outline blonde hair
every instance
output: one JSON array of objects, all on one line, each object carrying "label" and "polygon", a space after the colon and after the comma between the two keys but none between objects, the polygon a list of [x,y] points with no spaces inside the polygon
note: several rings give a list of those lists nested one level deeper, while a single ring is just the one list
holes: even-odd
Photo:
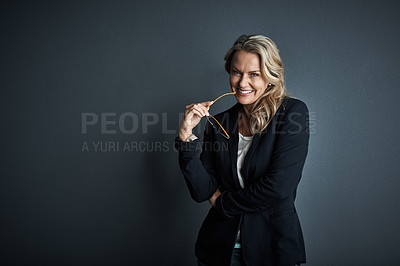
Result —
[{"label": "blonde hair", "polygon": [[284,85],[284,77],[283,64],[279,54],[279,50],[273,41],[268,37],[260,35],[249,35],[251,36],[241,35],[225,55],[225,69],[230,74],[233,55],[239,51],[244,51],[258,55],[260,60],[261,70],[263,78],[271,84],[254,104],[251,111],[250,124],[251,134],[260,133],[266,129],[282,102],[285,96],[289,96]]}]

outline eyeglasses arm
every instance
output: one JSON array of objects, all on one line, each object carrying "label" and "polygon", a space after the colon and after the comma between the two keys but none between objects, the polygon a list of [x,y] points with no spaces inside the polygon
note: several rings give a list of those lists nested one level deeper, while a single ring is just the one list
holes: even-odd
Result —
[{"label": "eyeglasses arm", "polygon": [[237,93],[235,92],[229,92],[231,93],[226,93],[218,97],[213,101],[212,102],[208,107],[207,105],[207,109],[209,109],[212,104],[213,104],[218,100],[223,97],[227,95],[232,95]]}]

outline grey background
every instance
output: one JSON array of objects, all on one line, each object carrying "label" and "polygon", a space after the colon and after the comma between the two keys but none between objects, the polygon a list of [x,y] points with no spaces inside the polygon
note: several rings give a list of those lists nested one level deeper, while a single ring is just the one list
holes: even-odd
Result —
[{"label": "grey background", "polygon": [[[196,204],[191,199],[177,164],[177,152],[172,149],[180,114],[186,104],[212,99],[229,90],[228,77],[223,68],[223,55],[240,34],[263,34],[272,38],[280,48],[285,67],[287,90],[307,103],[314,123],[309,152],[298,192],[297,207],[304,231],[309,265],[395,265],[400,263],[399,245],[400,241],[399,150],[399,47],[399,5],[394,1],[144,1],[91,1],[29,2],[13,1],[2,5],[0,18],[1,40],[1,163],[0,198],[1,210],[0,263],[78,264],[195,265],[194,244],[201,222],[209,207],[209,203]],[[145,143],[144,151],[93,151],[81,151],[84,142]],[[104,134],[100,121],[82,134],[82,113],[113,113],[106,128],[117,130],[114,134]],[[124,134],[118,125],[119,118],[128,111],[138,115],[138,121],[126,120],[126,129],[138,124],[138,130],[132,134]],[[143,128],[143,113],[161,119],[154,125],[150,125],[146,134]],[[214,113],[234,104],[234,98],[221,100]],[[163,145],[163,151],[153,150],[156,142]],[[167,113],[163,123],[162,113]]]}]

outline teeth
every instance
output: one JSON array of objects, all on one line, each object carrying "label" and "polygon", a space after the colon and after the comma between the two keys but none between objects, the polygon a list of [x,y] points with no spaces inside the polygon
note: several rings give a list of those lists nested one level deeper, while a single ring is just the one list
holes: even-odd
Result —
[{"label": "teeth", "polygon": [[244,94],[248,94],[252,92],[253,91],[243,91],[239,89],[239,92]]}]

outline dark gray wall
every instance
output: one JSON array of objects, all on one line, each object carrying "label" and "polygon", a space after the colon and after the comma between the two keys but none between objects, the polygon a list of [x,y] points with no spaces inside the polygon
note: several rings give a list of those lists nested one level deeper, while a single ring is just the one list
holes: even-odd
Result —
[{"label": "dark gray wall", "polygon": [[[134,1],[104,1],[20,2],[2,3],[0,20],[1,38],[1,165],[0,196],[1,212],[0,257],[1,263],[79,264],[124,263],[135,265],[195,265],[194,244],[199,226],[209,207],[209,203],[197,204],[191,200],[177,164],[177,153],[172,149],[180,112],[191,102],[209,100],[229,90],[228,77],[223,68],[223,55],[240,34],[263,34],[272,38],[280,48],[286,69],[286,82],[289,93],[308,103],[313,123],[309,154],[298,191],[297,207],[304,230],[309,265],[392,265],[400,263],[399,164],[399,65],[399,5],[394,1],[219,1],[143,1],[139,4]],[[82,115],[99,115],[99,121],[82,132]],[[118,150],[95,151],[93,143],[120,145]],[[222,110],[235,103],[232,98],[223,100],[215,111]],[[130,150],[122,150],[127,143],[137,147]],[[125,130],[138,126],[137,130],[129,135]],[[82,150],[86,141],[89,151]]]}]

